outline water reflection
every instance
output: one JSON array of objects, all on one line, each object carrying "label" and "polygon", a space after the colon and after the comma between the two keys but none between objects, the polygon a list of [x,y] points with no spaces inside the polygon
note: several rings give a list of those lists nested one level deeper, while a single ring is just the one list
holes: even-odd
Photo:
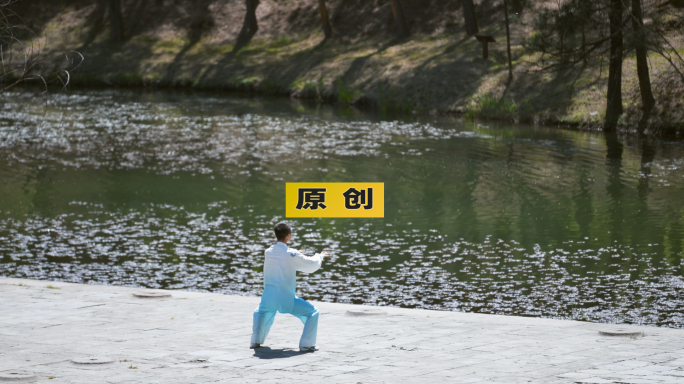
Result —
[{"label": "water reflection", "polygon": [[55,97],[46,111],[21,92],[5,98],[0,121],[0,275],[85,282],[203,290],[252,295],[260,294],[262,253],[271,242],[270,226],[282,219],[285,181],[380,181],[386,184],[386,217],[382,219],[295,219],[295,246],[332,252],[334,260],[320,274],[300,277],[301,296],[316,300],[648,324],[682,327],[682,186],[682,144],[527,127],[487,126],[444,119],[409,118],[388,119],[278,101],[169,93],[88,92]]}]

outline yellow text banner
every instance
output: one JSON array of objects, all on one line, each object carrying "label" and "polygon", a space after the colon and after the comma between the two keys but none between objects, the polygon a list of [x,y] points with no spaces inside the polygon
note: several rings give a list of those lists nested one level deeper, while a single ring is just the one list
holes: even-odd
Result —
[{"label": "yellow text banner", "polygon": [[384,218],[384,183],[286,183],[286,217],[293,218],[300,217],[321,218],[325,217],[332,218]]}]

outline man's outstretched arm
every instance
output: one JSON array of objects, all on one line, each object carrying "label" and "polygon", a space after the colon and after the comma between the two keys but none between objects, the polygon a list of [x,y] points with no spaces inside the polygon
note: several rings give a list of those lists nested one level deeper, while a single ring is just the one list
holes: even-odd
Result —
[{"label": "man's outstretched arm", "polygon": [[318,253],[311,257],[306,256],[300,251],[294,255],[296,263],[296,269],[303,272],[308,273],[313,273],[321,267],[323,258],[330,256],[327,252]]}]

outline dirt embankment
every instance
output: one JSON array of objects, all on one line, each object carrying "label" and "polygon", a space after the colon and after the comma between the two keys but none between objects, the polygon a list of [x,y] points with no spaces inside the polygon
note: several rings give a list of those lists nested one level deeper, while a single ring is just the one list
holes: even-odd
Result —
[{"label": "dirt embankment", "polygon": [[[490,59],[482,59],[480,43],[465,34],[460,0],[401,0],[412,37],[402,40],[395,39],[391,4],[389,0],[327,0],[335,38],[325,40],[320,24],[318,2],[314,0],[262,0],[257,10],[259,30],[247,47],[235,53],[234,45],[244,19],[245,1],[238,0],[122,0],[126,39],[116,44],[109,42],[109,20],[104,2],[92,0],[22,0],[14,8],[30,27],[39,33],[51,54],[76,50],[87,59],[73,75],[73,84],[155,86],[248,91],[329,100],[352,104],[430,113],[454,113],[516,121],[599,128],[604,116],[607,69],[605,61],[561,72],[540,72],[537,67],[538,55],[525,50],[522,44],[531,33],[532,12],[524,9],[511,15],[514,79],[509,84],[506,63],[503,0],[475,1],[480,32],[493,35],[496,40],[490,47]],[[653,130],[670,131],[684,128],[684,85],[663,59],[654,54],[649,57],[658,107],[651,123]],[[641,115],[635,60],[630,54],[625,61],[623,79],[625,112],[620,125],[626,129],[633,129]],[[680,51],[684,46],[683,36],[675,24],[670,40]],[[682,20],[683,9],[670,1],[674,22]]]}]

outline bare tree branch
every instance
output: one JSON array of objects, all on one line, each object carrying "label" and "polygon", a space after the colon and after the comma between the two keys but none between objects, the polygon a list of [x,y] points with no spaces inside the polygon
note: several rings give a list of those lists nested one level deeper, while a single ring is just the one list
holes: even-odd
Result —
[{"label": "bare tree branch", "polygon": [[[70,72],[79,67],[85,59],[79,52],[70,52],[66,54],[66,64],[62,59],[63,55],[53,58],[46,57],[47,35],[41,47],[41,39],[29,28],[25,24],[21,18],[8,7],[21,0],[0,0],[0,59],[2,70],[0,93],[4,92],[19,84],[38,80],[47,91],[51,82],[60,82],[62,90],[66,88],[71,80]],[[15,57],[21,58],[15,61]],[[77,59],[75,64],[73,58]]]}]

